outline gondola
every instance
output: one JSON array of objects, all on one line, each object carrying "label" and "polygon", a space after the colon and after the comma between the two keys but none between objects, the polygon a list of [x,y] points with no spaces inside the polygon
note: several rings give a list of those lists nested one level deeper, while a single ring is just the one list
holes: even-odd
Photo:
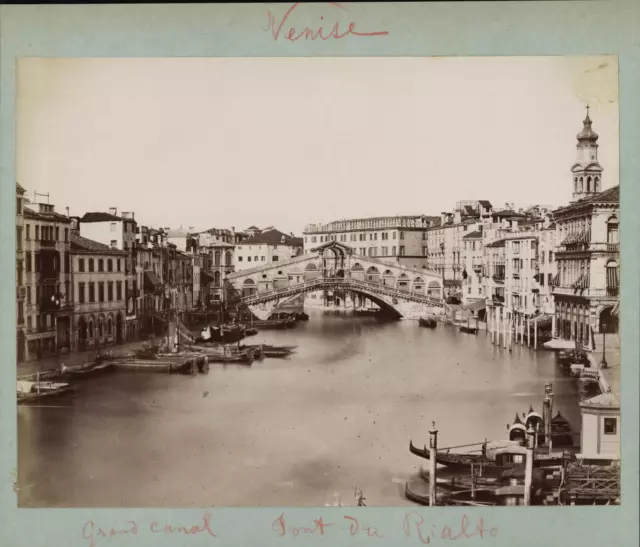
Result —
[{"label": "gondola", "polygon": [[63,395],[71,392],[75,390],[75,386],[68,383],[35,381],[17,380],[17,400],[18,404],[27,404],[33,402],[37,402],[41,400]]},{"label": "gondola", "polygon": [[85,364],[85,365],[65,367],[61,369],[60,377],[63,379],[82,379],[94,376],[114,370],[115,366],[113,361],[103,361],[102,362],[92,363]]},{"label": "gondola", "polygon": [[[492,476],[503,471],[503,466],[497,463],[496,459],[480,454],[456,453],[442,452],[438,451],[436,455],[436,463],[444,466],[453,471],[470,473],[472,465],[478,470],[482,469],[483,475],[488,475]],[[566,459],[564,454],[552,454],[536,453],[534,461],[534,467],[541,467],[561,465]],[[410,452],[418,456],[430,460],[430,451],[425,447],[421,449],[413,445],[410,440]]]},{"label": "gondola", "polygon": [[437,327],[437,321],[433,318],[419,318],[419,325],[422,327],[429,328],[433,329]]}]

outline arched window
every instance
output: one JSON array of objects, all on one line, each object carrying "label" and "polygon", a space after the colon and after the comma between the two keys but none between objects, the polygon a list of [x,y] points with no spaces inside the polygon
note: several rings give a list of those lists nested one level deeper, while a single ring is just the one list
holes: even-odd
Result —
[{"label": "arched window", "polygon": [[221,275],[219,271],[215,271],[213,276],[214,278],[214,287],[220,287],[221,277]]},{"label": "arched window", "polygon": [[579,192],[582,192],[584,188],[584,181],[583,177],[580,177],[579,180]]},{"label": "arched window", "polygon": [[611,259],[606,265],[606,275],[607,289],[611,296],[614,296],[617,292],[619,288],[619,267],[617,261]]},{"label": "arched window", "polygon": [[599,177],[595,177],[594,180],[594,190],[595,192],[599,192],[600,190],[600,181]]},{"label": "arched window", "polygon": [[614,244],[619,244],[619,222],[617,217],[613,216],[608,219],[607,224],[607,243]]},{"label": "arched window", "polygon": [[232,256],[231,252],[227,252],[225,255],[225,265],[229,266],[232,265]]},{"label": "arched window", "polygon": [[113,321],[111,317],[109,317],[107,323],[107,332],[108,336],[112,336],[113,332]]},{"label": "arched window", "polygon": [[93,338],[94,334],[94,326],[93,321],[90,321],[89,324],[89,338]]},{"label": "arched window", "polygon": [[214,255],[214,263],[216,266],[220,266],[221,264],[221,253],[220,251],[216,251]]},{"label": "arched window", "polygon": [[103,319],[101,318],[99,318],[98,323],[98,337],[101,338],[103,337]]},{"label": "arched window", "polygon": [[587,192],[591,192],[592,190],[591,185],[592,179],[590,175],[588,178],[587,176],[587,185],[586,190]]}]

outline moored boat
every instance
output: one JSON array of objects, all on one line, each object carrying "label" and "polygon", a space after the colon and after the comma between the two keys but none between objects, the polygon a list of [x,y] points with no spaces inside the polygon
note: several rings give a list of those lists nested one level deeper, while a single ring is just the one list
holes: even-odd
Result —
[{"label": "moored boat", "polygon": [[429,317],[431,318],[419,318],[419,325],[422,327],[429,328],[433,329],[437,327],[437,321],[433,318]]},{"label": "moored boat", "polygon": [[[462,453],[452,453],[448,451],[438,451],[436,454],[436,463],[445,466],[453,471],[470,473],[472,466],[484,475],[494,475],[502,471],[502,464],[496,459],[495,455],[499,453],[500,447],[492,451],[484,449],[482,454]],[[567,455],[562,452],[550,454],[540,452],[536,452],[534,462],[534,467],[561,465],[567,459]],[[426,447],[422,448],[417,447],[410,441],[410,452],[429,461],[431,452]],[[504,441],[504,445],[502,448],[516,447],[520,446],[520,442],[508,441]]]},{"label": "moored boat", "polygon": [[18,404],[24,404],[32,402],[36,402],[43,399],[62,395],[70,392],[76,389],[71,384],[64,382],[36,381],[21,380],[17,380],[17,398]]},{"label": "moored boat", "polygon": [[94,362],[76,366],[70,366],[68,367],[63,365],[61,368],[60,377],[63,379],[81,379],[90,377],[114,370],[115,368],[113,361],[104,361],[100,362]]}]

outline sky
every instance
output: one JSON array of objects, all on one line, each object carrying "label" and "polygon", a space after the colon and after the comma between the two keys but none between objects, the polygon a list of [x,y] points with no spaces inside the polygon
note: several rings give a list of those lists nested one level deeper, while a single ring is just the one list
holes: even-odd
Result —
[{"label": "sky", "polygon": [[618,66],[616,57],[407,57],[363,58],[334,58],[19,59],[17,99],[17,180],[29,192],[49,193],[57,211],[74,215],[116,207],[118,212],[133,211],[139,224],[201,230],[213,227],[241,230],[253,225],[300,234],[306,224],[350,218],[404,214],[440,215],[461,200],[486,199],[496,206],[562,205],[571,199],[571,168],[576,155],[576,138],[589,103],[594,130],[600,135],[599,160],[604,169],[602,189],[619,184],[619,141]]}]

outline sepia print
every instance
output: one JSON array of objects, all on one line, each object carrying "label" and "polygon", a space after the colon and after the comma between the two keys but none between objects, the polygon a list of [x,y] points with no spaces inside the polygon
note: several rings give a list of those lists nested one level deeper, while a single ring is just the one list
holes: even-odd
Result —
[{"label": "sepia print", "polygon": [[615,57],[479,57],[461,58],[20,59],[17,65],[16,327],[19,507],[395,506],[614,505],[620,499],[620,241],[618,64]]}]

